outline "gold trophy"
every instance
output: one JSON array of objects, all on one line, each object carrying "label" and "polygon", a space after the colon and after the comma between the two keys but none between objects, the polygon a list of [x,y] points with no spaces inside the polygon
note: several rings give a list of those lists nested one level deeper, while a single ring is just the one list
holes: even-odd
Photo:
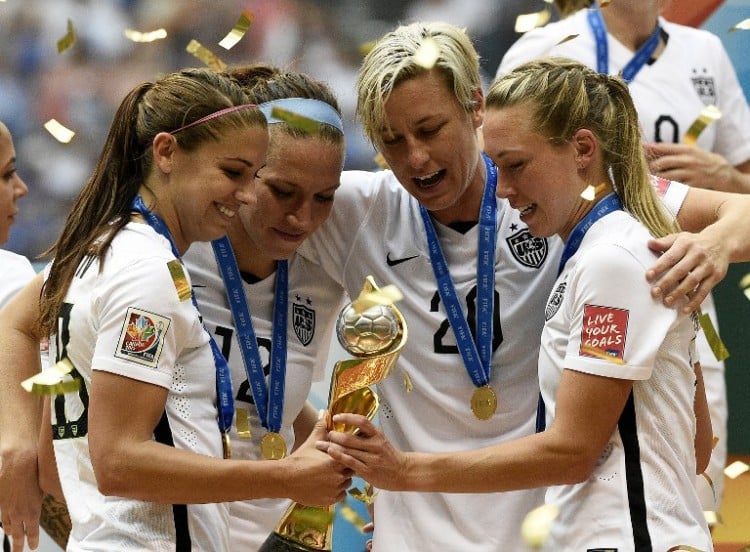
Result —
[{"label": "gold trophy", "polygon": [[[392,303],[400,297],[400,293],[391,286],[381,289],[376,285],[372,276],[368,276],[358,298],[343,308],[337,320],[337,336],[342,347],[355,357],[335,362],[329,393],[327,429],[353,433],[357,429],[332,422],[332,416],[338,413],[349,413],[362,414],[372,421],[379,405],[378,395],[369,387],[383,380],[390,374],[407,339],[407,327],[402,315]],[[323,551],[332,551],[334,506],[322,507],[305,506],[294,502],[287,510],[274,532],[266,540],[258,552]]]}]

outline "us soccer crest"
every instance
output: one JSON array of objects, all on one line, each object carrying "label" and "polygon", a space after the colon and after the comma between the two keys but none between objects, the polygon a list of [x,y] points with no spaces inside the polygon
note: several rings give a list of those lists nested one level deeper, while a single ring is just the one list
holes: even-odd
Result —
[{"label": "us soccer crest", "polygon": [[561,282],[551,295],[545,309],[545,320],[548,321],[556,314],[563,300],[567,284],[566,282]]},{"label": "us soccer crest", "polygon": [[300,303],[293,303],[292,308],[292,323],[294,331],[299,340],[303,346],[307,346],[313,339],[315,331],[315,327],[316,315],[314,310]]},{"label": "us soccer crest", "polygon": [[532,236],[528,230],[525,228],[505,239],[514,258],[523,265],[532,268],[540,268],[547,256],[548,250],[547,239]]},{"label": "us soccer crest", "polygon": [[704,105],[716,105],[716,91],[714,78],[706,74],[705,68],[702,75],[695,69],[693,69],[693,75],[691,78],[694,88],[699,96]]}]

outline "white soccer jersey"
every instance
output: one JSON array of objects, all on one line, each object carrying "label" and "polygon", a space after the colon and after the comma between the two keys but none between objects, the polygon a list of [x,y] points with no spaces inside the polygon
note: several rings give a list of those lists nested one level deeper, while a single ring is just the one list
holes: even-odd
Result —
[{"label": "white soccer jersey", "polygon": [[[409,338],[394,372],[377,387],[381,402],[378,418],[383,429],[397,448],[408,451],[440,452],[478,448],[533,433],[538,394],[536,367],[544,304],[554,279],[561,249],[559,239],[534,239],[505,200],[498,200],[493,355],[491,384],[498,397],[498,412],[488,421],[477,420],[469,407],[474,387],[456,347],[456,343],[439,296],[417,201],[404,190],[390,171],[371,173],[354,171],[344,173],[331,217],[300,249],[300,254],[308,255],[345,286],[350,295],[357,296],[367,275],[372,275],[378,285],[395,284],[405,296],[398,304],[408,326]],[[543,491],[537,490],[487,494],[407,493],[380,491],[375,502],[376,530],[373,543],[376,551],[415,550],[471,550],[476,551],[521,550],[520,524],[527,511],[542,503]],[[462,306],[472,327],[475,313],[478,226],[463,234],[436,222],[435,226]],[[407,374],[414,387],[409,393],[403,380]]]},{"label": "white soccer jersey", "polygon": [[[694,486],[695,462],[694,375],[691,352],[694,348],[695,327],[690,319],[650,298],[649,285],[642,276],[655,258],[645,245],[649,231],[628,214],[618,210],[593,224],[556,282],[547,304],[539,363],[539,375],[549,426],[555,416],[555,397],[565,368],[605,377],[635,380],[633,390],[614,432],[587,482],[549,487],[546,501],[559,507],[560,512],[544,550],[556,551],[607,550],[667,550],[682,544],[701,550],[712,550],[711,539]],[[594,347],[612,357],[611,362],[585,352],[584,346]]]},{"label": "white soccer jersey", "polygon": [[[685,133],[706,105],[715,105],[724,115],[710,124],[700,133],[697,145],[703,149],[721,154],[734,166],[750,159],[750,110],[732,64],[719,38],[710,32],[669,22],[660,17],[660,24],[668,35],[666,47],[655,61],[642,67],[629,86],[639,116],[644,141],[682,143]],[[519,64],[534,58],[550,55],[566,56],[596,69],[595,40],[587,21],[587,10],[584,9],[562,20],[524,34],[505,54],[497,74],[506,73]],[[713,452],[707,473],[713,482],[713,490],[704,477],[698,476],[696,483],[705,510],[718,510],[723,493],[727,446],[727,404],[723,362],[717,361],[702,331],[697,341],[714,433],[720,439]],[[608,33],[609,74],[618,74],[633,56],[632,52]],[[718,331],[718,319],[712,294],[702,303],[702,311],[709,315]],[[576,39],[557,45],[561,38],[578,33]]]},{"label": "white soccer jersey", "polygon": [[222,457],[222,445],[217,423],[215,366],[206,333],[191,300],[180,300],[166,263],[175,259],[167,240],[145,224],[129,223],[114,239],[107,252],[101,273],[99,262],[90,257],[83,260],[72,281],[58,321],[58,330],[50,345],[51,359],[69,358],[75,368],[73,374],[82,384],[79,392],[56,396],[51,403],[53,437],[57,465],[72,524],[68,550],[132,550],[171,551],[183,549],[189,538],[193,549],[206,551],[229,550],[227,506],[223,504],[181,505],[160,504],[118,497],[105,497],[98,491],[88,448],[88,404],[92,369],[109,372],[169,389],[164,418],[155,431],[155,440],[200,454]]},{"label": "white soccer jersey", "polygon": [[0,309],[2,309],[8,301],[34,278],[36,274],[29,260],[25,257],[0,248]]},{"label": "white soccer jersey", "polygon": [[[294,442],[293,423],[309,395],[311,383],[323,378],[334,326],[345,296],[342,287],[330,279],[320,267],[295,254],[289,261],[287,355],[283,416],[281,432],[290,452]],[[249,423],[251,439],[238,438],[236,417],[231,430],[232,458],[261,460],[260,441],[266,431],[261,425],[248,380],[222,278],[210,243],[194,243],[184,257],[204,321],[230,364],[237,416],[244,416]],[[275,528],[290,502],[286,499],[260,499],[230,503],[230,531],[232,548],[236,550],[257,550]],[[264,373],[268,376],[272,336],[274,294],[276,274],[256,283],[243,285],[263,363]]]}]

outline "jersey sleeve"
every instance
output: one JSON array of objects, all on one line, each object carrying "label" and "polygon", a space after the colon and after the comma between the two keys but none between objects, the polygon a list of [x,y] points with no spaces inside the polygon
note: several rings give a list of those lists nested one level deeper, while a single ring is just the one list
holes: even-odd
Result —
[{"label": "jersey sleeve", "polygon": [[0,267],[0,310],[14,296],[34,278],[36,274],[30,262],[26,257],[5,251],[0,251],[0,260],[2,260]]},{"label": "jersey sleeve", "polygon": [[363,171],[346,171],[342,174],[340,186],[335,195],[334,206],[328,219],[299,247],[298,252],[301,256],[322,267],[329,276],[340,285],[344,285],[344,270],[352,250],[362,228],[366,226],[366,222],[378,200],[379,184],[379,174]]},{"label": "jersey sleeve", "polygon": [[164,258],[155,257],[141,260],[126,267],[97,285],[92,301],[94,317],[100,323],[92,363],[92,369],[105,371],[164,387],[171,387],[174,370],[181,352],[186,348],[199,346],[208,342],[208,336],[203,330],[198,313],[190,299],[180,300],[175,283]]},{"label": "jersey sleeve", "polygon": [[651,298],[648,283],[644,276],[646,268],[628,249],[610,244],[599,244],[589,249],[577,263],[572,281],[571,327],[565,361],[565,368],[597,375],[624,379],[641,380],[650,378],[659,347],[679,314]]},{"label": "jersey sleeve", "polygon": [[676,219],[684,202],[690,187],[677,181],[673,181],[652,175],[650,177],[651,183],[657,195],[661,200],[669,215],[674,219]]}]

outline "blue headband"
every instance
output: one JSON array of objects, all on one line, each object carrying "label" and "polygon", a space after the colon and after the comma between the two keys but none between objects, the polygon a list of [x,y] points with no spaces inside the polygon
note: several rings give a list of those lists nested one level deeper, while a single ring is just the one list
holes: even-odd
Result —
[{"label": "blue headband", "polygon": [[258,107],[265,116],[268,124],[282,123],[287,121],[271,116],[273,107],[278,107],[317,122],[329,125],[339,130],[342,134],[344,133],[343,124],[340,115],[332,106],[325,102],[316,99],[302,98],[294,97],[296,98],[286,98],[274,100],[262,103]]}]

